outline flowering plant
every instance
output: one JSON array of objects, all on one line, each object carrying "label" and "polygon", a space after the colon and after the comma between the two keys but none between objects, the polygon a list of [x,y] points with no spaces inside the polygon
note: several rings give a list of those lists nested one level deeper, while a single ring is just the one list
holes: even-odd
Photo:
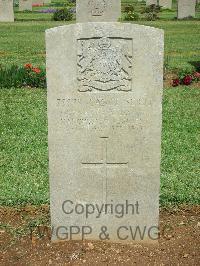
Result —
[{"label": "flowering plant", "polygon": [[124,20],[127,21],[135,21],[139,20],[139,13],[132,11],[128,11],[130,12],[125,13]]},{"label": "flowering plant", "polygon": [[56,11],[53,15],[52,19],[56,21],[71,21],[73,18],[73,12],[71,8],[65,8],[57,10]]},{"label": "flowering plant", "polygon": [[44,6],[44,4],[40,4],[34,3],[33,2],[32,7],[40,7]]},{"label": "flowering plant", "polygon": [[175,87],[180,85],[180,81],[177,77],[176,79],[173,79],[172,82],[172,86]]},{"label": "flowering plant", "polygon": [[187,86],[191,84],[195,81],[197,82],[200,81],[200,72],[191,72],[193,73],[186,71],[181,71],[180,73],[179,71],[178,77],[172,80],[172,86],[175,87],[181,85],[185,85]]},{"label": "flowering plant", "polygon": [[200,72],[195,72],[193,76],[195,77],[193,78],[197,81],[200,81]]},{"label": "flowering plant", "polygon": [[26,86],[35,87],[45,87],[46,79],[46,75],[45,71],[40,68],[36,67],[33,67],[32,64],[25,64],[24,66],[25,74],[24,81]]},{"label": "flowering plant", "polygon": [[9,88],[14,87],[18,88],[23,87],[44,88],[46,87],[46,74],[44,69],[36,67],[34,67],[30,64],[26,64],[22,67],[19,67],[15,65],[11,66],[10,68],[6,68],[0,67],[0,88]]},{"label": "flowering plant", "polygon": [[182,80],[183,85],[190,85],[192,83],[193,79],[194,78],[190,75],[186,75]]}]

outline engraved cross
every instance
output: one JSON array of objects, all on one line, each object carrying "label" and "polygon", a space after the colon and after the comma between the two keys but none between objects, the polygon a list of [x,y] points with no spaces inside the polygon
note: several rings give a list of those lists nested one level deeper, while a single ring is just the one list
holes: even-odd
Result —
[{"label": "engraved cross", "polygon": [[107,142],[108,144],[108,137],[101,137],[103,144],[103,158],[101,161],[97,162],[82,162],[82,167],[87,168],[93,169],[94,168],[100,168],[104,170],[105,172],[105,177],[102,177],[102,181],[103,199],[104,203],[108,202],[107,201],[107,173],[109,168],[119,168],[119,167],[123,168],[127,168],[128,166],[128,162],[109,162],[107,157],[108,153]]}]

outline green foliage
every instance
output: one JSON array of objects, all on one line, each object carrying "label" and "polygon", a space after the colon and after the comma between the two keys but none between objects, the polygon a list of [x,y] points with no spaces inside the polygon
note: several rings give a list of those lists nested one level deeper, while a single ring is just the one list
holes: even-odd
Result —
[{"label": "green foliage", "polygon": [[151,12],[159,13],[161,11],[161,7],[159,5],[151,4],[153,5],[146,6],[143,11],[143,13],[153,13]]},{"label": "green foliage", "polygon": [[125,13],[124,18],[125,21],[137,21],[141,18],[140,17],[139,13],[132,11],[127,12],[129,13]]},{"label": "green foliage", "polygon": [[178,73],[178,76],[180,80],[184,79],[184,77],[190,75],[188,76],[192,76],[194,72],[194,71],[189,68],[182,68],[184,69],[180,69]]},{"label": "green foliage", "polygon": [[52,18],[53,18],[54,21],[71,21],[73,18],[73,14],[71,9],[69,8],[64,8],[59,10],[58,10],[54,13]]},{"label": "green foliage", "polygon": [[125,5],[124,10],[125,13],[133,12],[135,9],[133,5],[129,4],[127,5]]},{"label": "green foliage", "polygon": [[125,21],[138,21],[140,18],[140,14],[138,10],[136,12],[137,7],[136,9],[135,6],[132,4],[126,4],[123,9],[124,11],[124,15],[122,16],[122,20]]},{"label": "green foliage", "polygon": [[158,19],[159,18],[157,13],[155,12],[150,12],[145,14],[145,19],[148,21],[154,21]]},{"label": "green foliage", "polygon": [[46,87],[46,83],[45,70],[38,68],[31,67],[31,65],[27,65],[24,67],[19,67],[15,65],[14,65],[9,68],[1,67],[0,68],[0,88],[7,88],[16,87],[14,88],[27,87],[44,88]]},{"label": "green foliage", "polygon": [[145,15],[146,20],[150,21],[154,21],[158,19],[159,17],[159,12],[161,11],[161,7],[158,5],[153,4],[153,5],[148,6],[144,8],[143,12]]},{"label": "green foliage", "polygon": [[15,7],[19,7],[19,0],[14,0],[13,3],[14,8]]}]

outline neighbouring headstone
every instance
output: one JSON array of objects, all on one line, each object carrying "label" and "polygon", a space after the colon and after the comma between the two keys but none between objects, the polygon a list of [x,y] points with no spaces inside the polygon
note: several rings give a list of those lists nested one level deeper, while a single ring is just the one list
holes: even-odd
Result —
[{"label": "neighbouring headstone", "polygon": [[159,4],[161,7],[171,9],[172,7],[172,0],[159,0]]},{"label": "neighbouring headstone", "polygon": [[34,6],[35,5],[42,5],[40,6],[44,5],[44,0],[32,0]]},{"label": "neighbouring headstone", "polygon": [[191,17],[195,17],[195,10],[196,4],[196,0],[178,0],[178,19],[181,19]]},{"label": "neighbouring headstone", "polygon": [[[156,243],[159,214],[159,190],[161,143],[161,126],[163,71],[163,55],[164,43],[162,30],[144,26],[125,23],[99,23],[81,23],[49,29],[46,33],[47,67],[48,99],[48,120],[51,214],[53,240],[85,239],[105,240],[108,232],[110,241],[128,242],[133,240]],[[137,230],[141,230],[142,236],[138,234]]]},{"label": "neighbouring headstone", "polygon": [[19,0],[19,11],[23,11],[27,10],[28,11],[32,11],[32,0]]},{"label": "neighbouring headstone", "polygon": [[155,4],[156,6],[158,4],[158,0],[146,0],[146,4],[147,6]]},{"label": "neighbouring headstone", "polygon": [[76,3],[76,21],[79,22],[103,22],[101,21],[109,22],[118,21],[118,20],[121,16],[121,0],[77,0]]},{"label": "neighbouring headstone", "polygon": [[13,0],[0,0],[0,22],[14,22],[14,15],[13,4]]}]

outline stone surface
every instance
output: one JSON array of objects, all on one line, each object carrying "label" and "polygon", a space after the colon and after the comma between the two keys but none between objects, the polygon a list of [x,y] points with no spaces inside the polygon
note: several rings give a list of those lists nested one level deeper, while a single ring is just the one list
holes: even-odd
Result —
[{"label": "stone surface", "polygon": [[154,4],[157,5],[158,4],[158,0],[146,0],[146,4],[147,6],[150,5]]},{"label": "stone surface", "polygon": [[33,4],[44,5],[44,0],[33,0],[33,2],[32,0]]},{"label": "stone surface", "polygon": [[13,0],[0,0],[0,22],[14,22],[14,17],[13,4]]},{"label": "stone surface", "polygon": [[77,0],[76,3],[76,21],[79,22],[113,22],[118,21],[118,20],[121,16],[121,0]]},{"label": "stone surface", "polygon": [[[147,235],[152,226],[158,226],[159,214],[159,194],[161,139],[161,127],[163,68],[163,55],[164,43],[162,30],[140,25],[124,23],[83,23],[49,29],[46,33],[48,97],[48,118],[49,152],[51,215],[53,234],[53,240],[64,239],[70,239],[65,231],[76,225],[81,231],[83,226],[89,226],[88,230],[92,228],[92,233],[87,235],[87,239],[101,239],[99,235],[102,225],[107,227],[111,241],[119,241],[124,242],[133,241],[130,235],[129,226],[136,231],[136,226],[140,226],[140,230],[145,231],[143,241],[156,243]],[[86,217],[86,210],[81,214],[74,213],[66,214],[78,203],[77,212],[82,212],[82,206],[89,206],[86,204],[96,204],[101,207],[110,204],[117,207],[113,209],[113,215],[110,205],[98,219],[96,206],[95,213]],[[134,206],[129,206],[124,217],[116,218],[116,212],[121,212],[119,204],[126,206],[125,202]],[[81,233],[70,238],[74,239],[82,239]],[[135,241],[141,241],[138,234]],[[155,236],[152,231],[148,234]],[[90,205],[90,212],[94,209]]]},{"label": "stone surface", "polygon": [[23,11],[27,10],[32,11],[32,0],[19,0],[19,11]]},{"label": "stone surface", "polygon": [[159,5],[163,7],[164,8],[166,8],[171,9],[172,7],[172,0],[159,0]]},{"label": "stone surface", "polygon": [[178,19],[181,19],[189,17],[195,17],[195,10],[196,4],[196,0],[178,0]]}]

